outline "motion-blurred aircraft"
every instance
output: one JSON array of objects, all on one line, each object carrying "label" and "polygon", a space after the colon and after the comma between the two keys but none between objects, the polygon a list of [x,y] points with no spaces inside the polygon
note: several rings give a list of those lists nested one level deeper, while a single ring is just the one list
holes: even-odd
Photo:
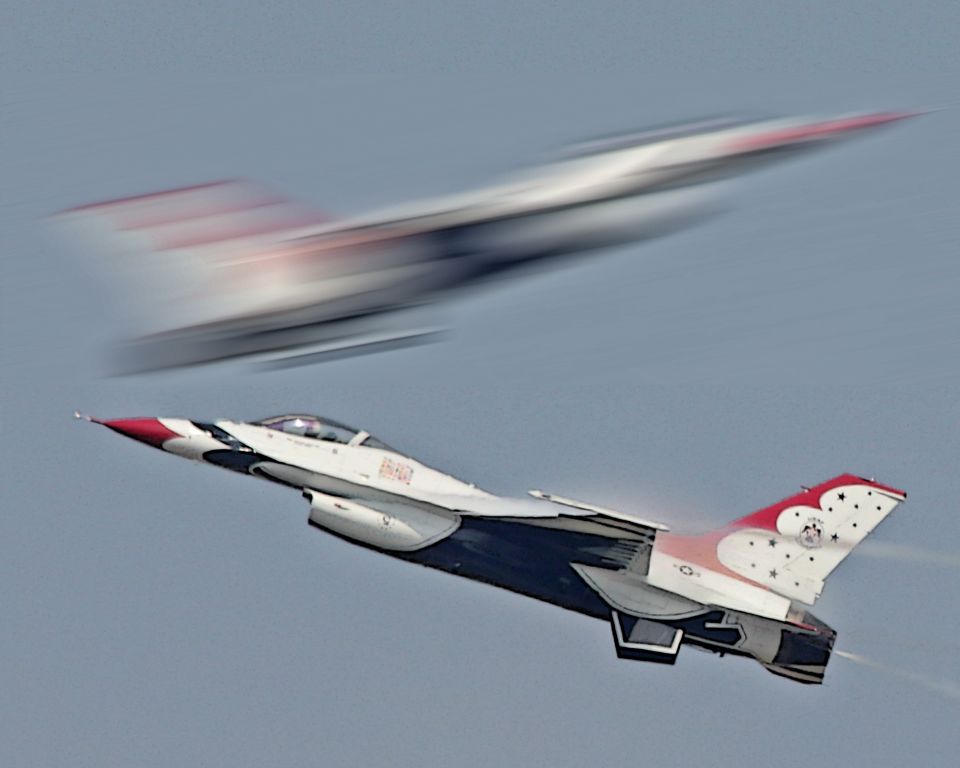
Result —
[{"label": "motion-blurred aircraft", "polygon": [[310,503],[309,524],[371,550],[503,588],[610,623],[617,654],[626,659],[673,664],[682,645],[755,659],[772,672],[803,683],[821,683],[837,634],[800,604],[814,604],[834,568],[907,496],[902,491],[846,473],[703,535],[675,535],[664,525],[610,509],[536,491],[532,500],[500,498],[416,461],[365,432],[319,416],[291,414],[249,423],[232,421],[196,422],[180,418],[143,418],[96,421],[121,434],[176,455],[259,477],[299,490]]},{"label": "motion-blurred aircraft", "polygon": [[882,113],[824,119],[786,119],[755,121],[713,120],[658,129],[580,145],[553,161],[476,191],[429,200],[336,221],[246,182],[221,181],[72,208],[57,218],[72,226],[71,237],[90,236],[97,252],[111,257],[114,272],[127,274],[135,288],[126,292],[134,309],[150,318],[147,335],[126,342],[119,367],[126,372],[202,363],[231,357],[265,355],[307,362],[423,341],[441,330],[419,317],[416,308],[451,292],[537,262],[648,238],[679,228],[714,209],[718,180],[907,117],[905,113]]}]

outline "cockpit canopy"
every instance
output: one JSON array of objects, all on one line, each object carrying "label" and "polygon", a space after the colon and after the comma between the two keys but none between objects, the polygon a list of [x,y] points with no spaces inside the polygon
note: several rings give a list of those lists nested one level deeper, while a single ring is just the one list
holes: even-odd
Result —
[{"label": "cockpit canopy", "polygon": [[256,425],[294,435],[341,444],[376,448],[395,452],[393,449],[364,431],[355,429],[339,422],[319,416],[304,414],[288,414],[251,422]]}]

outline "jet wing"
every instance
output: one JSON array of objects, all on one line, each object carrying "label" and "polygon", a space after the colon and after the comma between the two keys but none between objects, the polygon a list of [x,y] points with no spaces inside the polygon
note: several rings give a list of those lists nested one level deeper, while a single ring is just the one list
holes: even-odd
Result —
[{"label": "jet wing", "polygon": [[598,535],[614,539],[635,542],[648,546],[652,544],[657,532],[667,530],[666,526],[610,509],[572,500],[538,491],[529,492],[537,501],[498,497],[486,494],[475,496],[431,496],[428,501],[467,517],[518,518],[526,520],[535,525]]},{"label": "jet wing", "polygon": [[658,532],[669,530],[666,526],[614,510],[536,491],[529,492],[536,500],[498,496],[474,488],[472,493],[459,493],[414,492],[404,501],[426,508],[436,508],[464,517],[508,518],[528,520],[538,525],[593,533],[611,538],[651,543]]},{"label": "jet wing", "polygon": [[642,519],[632,515],[608,508],[579,501],[537,490],[532,490],[528,492],[532,497],[581,510],[594,513],[601,516],[611,518],[656,531],[666,531],[670,528],[663,524]]}]

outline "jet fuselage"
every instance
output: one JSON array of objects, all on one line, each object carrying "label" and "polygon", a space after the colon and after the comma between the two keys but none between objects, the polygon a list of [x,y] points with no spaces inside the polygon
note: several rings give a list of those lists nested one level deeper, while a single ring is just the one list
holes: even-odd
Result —
[{"label": "jet fuselage", "polygon": [[[754,657],[772,672],[803,682],[821,683],[836,633],[801,607],[786,601],[784,610],[769,602],[778,597],[747,578],[728,598],[710,602],[691,598],[689,589],[665,589],[650,566],[659,542],[684,539],[665,532],[664,526],[610,510],[537,493],[541,501],[501,498],[432,468],[388,446],[362,430],[356,430],[331,420],[300,414],[249,423],[224,420],[204,422],[181,419],[126,419],[101,422],[115,431],[176,455],[262,478],[298,490],[311,504],[309,524],[340,538],[395,557],[496,586],[610,623],[620,657],[673,664],[681,643],[720,653]],[[728,579],[732,572],[720,563],[712,574],[700,559],[677,560],[677,577]],[[884,488],[852,476],[843,476],[824,488]],[[758,588],[764,596],[759,603],[749,603]],[[666,552],[677,555],[676,546]]]}]

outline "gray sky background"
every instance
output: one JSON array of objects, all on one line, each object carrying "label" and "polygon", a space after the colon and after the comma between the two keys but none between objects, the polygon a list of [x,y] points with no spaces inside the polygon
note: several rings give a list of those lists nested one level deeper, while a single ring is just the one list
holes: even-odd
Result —
[{"label": "gray sky background", "polygon": [[[793,685],[745,661],[683,651],[675,668],[619,662],[605,625],[506,593],[368,553],[306,527],[307,504],[293,492],[165,456],[69,417],[76,407],[103,417],[147,415],[249,418],[305,409],[356,424],[442,469],[507,495],[538,487],[638,512],[689,529],[719,524],[846,470],[907,489],[909,501],[877,531],[878,543],[938,553],[954,567],[855,553],[833,576],[815,612],[839,631],[838,647],[949,685],[960,680],[960,523],[957,476],[960,355],[957,54],[957,3],[523,3],[274,3],[262,9],[230,3],[6,2],[0,26],[0,383],[0,692],[0,764],[5,766],[330,765],[667,765],[956,764],[960,702],[896,675],[834,658],[822,689]],[[253,177],[335,213],[467,187],[572,140],[716,112],[795,113],[943,107],[883,133],[739,181],[730,214],[654,243],[612,251],[472,297],[447,312],[457,334],[444,344],[302,369],[253,374],[240,365],[122,379],[100,377],[106,340],[124,335],[122,304],[95,269],[53,239],[39,219],[69,205],[227,176]]]}]

